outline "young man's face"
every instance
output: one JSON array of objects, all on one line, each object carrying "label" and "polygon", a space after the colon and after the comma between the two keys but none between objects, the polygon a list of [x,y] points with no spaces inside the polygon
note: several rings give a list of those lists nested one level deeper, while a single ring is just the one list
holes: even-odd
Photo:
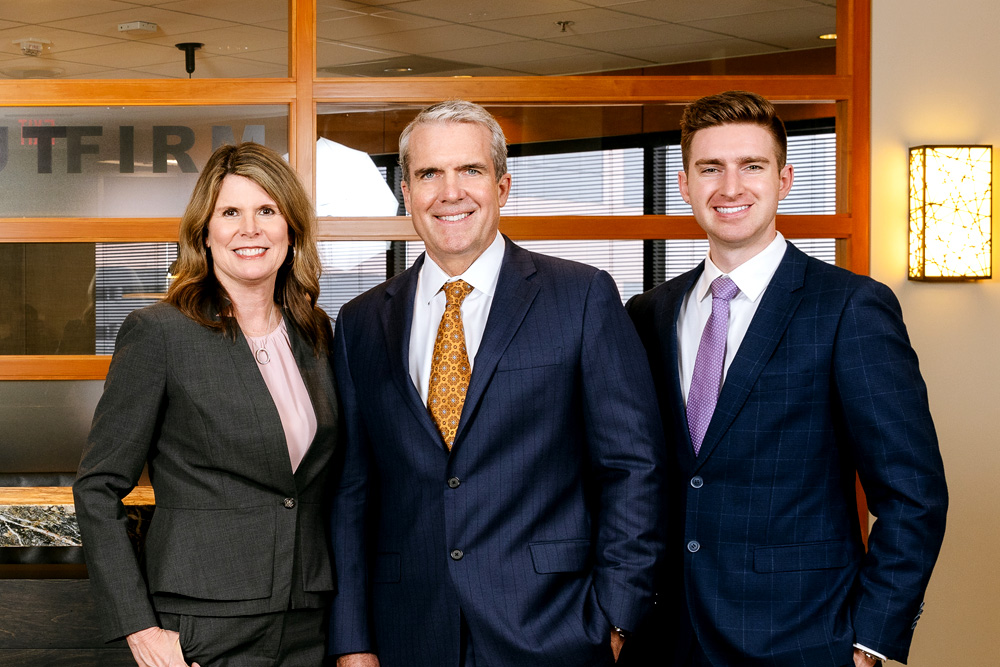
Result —
[{"label": "young man's face", "polygon": [[793,179],[793,170],[790,164],[779,169],[775,141],[768,130],[758,125],[743,123],[721,125],[697,131],[691,138],[687,171],[678,174],[680,192],[685,201],[691,204],[695,218],[708,235],[712,260],[727,272],[763,250],[775,237],[775,217],[778,204],[789,193]]},{"label": "young man's face", "polygon": [[479,124],[459,122],[438,122],[417,125],[409,137],[409,183],[403,181],[402,188],[407,209],[410,213],[415,229],[425,244],[428,256],[450,275],[458,275],[464,272],[495,239],[499,223],[500,209],[507,201],[511,180],[510,173],[497,180],[490,149],[491,134],[487,128]]}]

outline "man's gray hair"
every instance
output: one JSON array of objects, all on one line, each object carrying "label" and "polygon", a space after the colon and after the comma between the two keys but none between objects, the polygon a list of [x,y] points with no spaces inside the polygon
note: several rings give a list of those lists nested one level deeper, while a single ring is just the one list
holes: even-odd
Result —
[{"label": "man's gray hair", "polygon": [[410,179],[409,162],[409,139],[413,129],[419,125],[443,122],[470,123],[481,125],[489,131],[491,136],[491,156],[497,181],[507,172],[507,146],[505,137],[502,129],[494,117],[483,106],[463,100],[448,100],[423,109],[405,128],[399,137],[399,162],[403,175],[403,180],[408,184]]}]

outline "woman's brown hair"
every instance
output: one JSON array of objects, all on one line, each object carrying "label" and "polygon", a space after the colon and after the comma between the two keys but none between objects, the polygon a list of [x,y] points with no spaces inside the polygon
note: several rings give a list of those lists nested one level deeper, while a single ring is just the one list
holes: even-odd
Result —
[{"label": "woman's brown hair", "polygon": [[278,271],[273,298],[303,334],[318,357],[328,350],[332,335],[329,317],[317,304],[321,266],[315,240],[315,215],[313,207],[297,175],[279,154],[252,141],[237,145],[225,145],[216,150],[206,164],[196,184],[180,224],[178,257],[174,270],[174,278],[167,292],[166,301],[203,326],[223,332],[235,341],[238,327],[229,296],[216,278],[210,249],[205,245],[209,222],[224,178],[231,174],[248,178],[262,188],[274,201],[287,223],[290,245],[286,259]]}]

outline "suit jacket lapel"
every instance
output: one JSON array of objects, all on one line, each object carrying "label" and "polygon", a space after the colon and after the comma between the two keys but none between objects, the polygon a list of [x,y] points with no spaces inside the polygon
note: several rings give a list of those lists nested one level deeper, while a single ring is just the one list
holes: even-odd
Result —
[{"label": "suit jacket lapel", "polygon": [[332,373],[328,359],[328,355],[316,356],[293,322],[285,315],[285,322],[291,348],[298,368],[316,415],[317,431],[315,436],[294,474],[296,478],[304,483],[322,470],[333,451],[333,447],[316,446],[319,441],[329,438],[336,438],[337,410],[337,402]]},{"label": "suit jacket lapel", "polygon": [[788,242],[784,257],[761,298],[761,302],[736,355],[729,369],[697,460],[698,467],[707,460],[745,403],[750,392],[784,334],[802,298],[806,259],[806,255]]},{"label": "suit jacket lapel", "polygon": [[[251,351],[249,344],[241,331],[237,331],[237,338],[234,342],[223,336],[219,336],[221,343],[228,349],[235,372],[236,381],[240,383],[247,397],[257,424],[256,434],[262,444],[261,450],[267,453],[261,464],[270,474],[269,481],[277,487],[291,493],[295,491],[284,431],[276,406]],[[228,386],[225,390],[232,390]]]},{"label": "suit jacket lapel", "polygon": [[416,290],[420,269],[425,255],[421,255],[412,266],[387,285],[385,301],[380,312],[390,371],[399,391],[415,418],[425,429],[439,447],[446,451],[443,441],[430,414],[409,374],[409,352],[410,336]]},{"label": "suit jacket lapel", "polygon": [[538,285],[530,280],[536,271],[529,252],[516,245],[504,236],[506,247],[496,289],[481,343],[473,364],[473,369],[455,440],[455,449],[459,446],[463,435],[503,354],[522,322],[539,289]]}]

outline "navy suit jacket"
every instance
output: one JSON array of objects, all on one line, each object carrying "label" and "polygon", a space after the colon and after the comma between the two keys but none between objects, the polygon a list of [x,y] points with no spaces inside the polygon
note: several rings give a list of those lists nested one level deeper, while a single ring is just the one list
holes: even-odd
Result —
[{"label": "navy suit jacket", "polygon": [[[915,353],[909,344],[898,301],[885,285],[808,257],[790,243],[729,369],[698,458],[693,455],[679,379],[676,323],[682,302],[704,265],[635,298],[627,306],[648,351],[674,461],[668,524],[668,555],[663,564],[659,635],[678,628],[677,635],[659,645],[660,656],[675,648],[678,661],[695,638],[714,665],[840,666],[850,664],[854,642],[905,662],[929,577],[943,539],[947,494],[941,458]],[[856,506],[855,471],[859,474],[875,521],[866,555]]]},{"label": "navy suit jacket", "polygon": [[332,534],[339,590],[332,609],[331,654],[376,650],[384,667],[459,665],[461,617],[474,641],[477,665],[610,665],[610,626],[634,627],[652,598],[652,575],[662,551],[661,478],[665,450],[650,371],[641,345],[609,274],[591,267],[529,252],[507,240],[502,267],[453,448],[449,453],[409,375],[407,362],[414,296],[422,257],[409,270],[344,305],[335,325],[334,365],[347,433],[344,466],[332,513]]}]

